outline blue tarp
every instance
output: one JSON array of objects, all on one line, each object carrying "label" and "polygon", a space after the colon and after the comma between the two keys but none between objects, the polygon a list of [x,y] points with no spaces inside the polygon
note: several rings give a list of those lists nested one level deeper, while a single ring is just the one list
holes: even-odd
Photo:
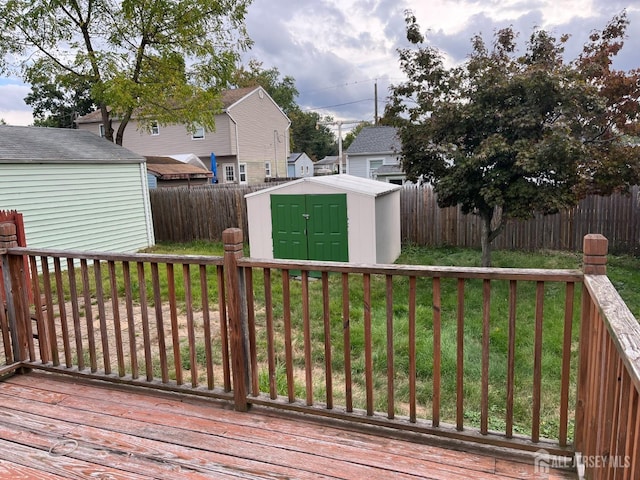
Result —
[{"label": "blue tarp", "polygon": [[216,157],[214,153],[212,152],[210,156],[211,164],[211,170],[213,174],[212,181],[211,179],[212,184],[214,184],[218,183],[217,174],[217,166]]}]

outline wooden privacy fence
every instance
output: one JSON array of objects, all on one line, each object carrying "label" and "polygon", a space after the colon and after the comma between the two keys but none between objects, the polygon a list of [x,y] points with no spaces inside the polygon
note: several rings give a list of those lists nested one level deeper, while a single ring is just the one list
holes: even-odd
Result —
[{"label": "wooden privacy fence", "polygon": [[[585,238],[585,271],[358,264],[242,258],[242,231],[231,228],[224,233],[225,257],[93,253],[15,247],[0,252],[6,273],[7,316],[1,316],[3,373],[24,367],[227,400],[243,411],[256,404],[382,427],[570,458],[576,451],[595,461],[586,466],[595,478],[606,478],[614,467],[615,478],[635,479],[637,472],[627,465],[640,465],[640,416],[638,412],[640,328],[603,273],[606,266],[606,240],[599,236]],[[25,256],[28,263],[35,295],[46,299],[44,309],[35,308],[26,295]],[[562,298],[560,310],[546,308],[550,298]],[[548,346],[551,338],[561,339],[553,349]],[[602,467],[615,452],[617,461]]]},{"label": "wooden privacy fence", "polygon": [[[582,238],[589,233],[600,233],[608,238],[610,251],[617,253],[640,254],[640,189],[635,185],[629,195],[617,194],[608,197],[590,196],[584,199],[574,208],[549,216],[537,215],[533,220],[509,222],[505,230],[494,242],[495,249],[535,250],[544,249],[578,251],[582,248]],[[150,192],[156,240],[181,242],[197,240],[221,241],[223,229],[236,227],[248,232],[246,208],[244,195],[269,186],[214,186],[198,188],[156,189]],[[404,243],[427,246],[452,246],[478,248],[480,244],[481,223],[475,215],[464,215],[459,207],[438,208],[436,195],[429,186],[405,186],[401,192],[401,238]]]}]

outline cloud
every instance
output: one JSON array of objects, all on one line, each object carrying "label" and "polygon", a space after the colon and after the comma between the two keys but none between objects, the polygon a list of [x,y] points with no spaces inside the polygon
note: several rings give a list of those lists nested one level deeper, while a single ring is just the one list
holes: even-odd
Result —
[{"label": "cloud", "polygon": [[25,104],[23,100],[30,91],[30,87],[17,81],[6,79],[0,79],[0,119],[3,119],[7,124],[14,125],[29,125],[33,123],[33,118],[31,108]]}]

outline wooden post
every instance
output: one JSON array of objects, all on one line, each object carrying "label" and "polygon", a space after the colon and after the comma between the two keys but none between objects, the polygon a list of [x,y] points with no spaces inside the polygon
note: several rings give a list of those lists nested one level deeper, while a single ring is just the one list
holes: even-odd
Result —
[{"label": "wooden post", "polygon": [[[583,285],[580,330],[578,368],[577,391],[575,414],[574,448],[576,452],[584,452],[585,446],[585,436],[590,426],[586,424],[591,420],[586,416],[587,400],[590,389],[595,387],[589,384],[589,362],[592,361],[593,330],[592,320],[594,316],[592,311],[593,307],[587,287]],[[583,274],[588,275],[605,275],[608,249],[608,239],[600,234],[587,234],[583,240]]]},{"label": "wooden post", "polygon": [[238,267],[237,262],[243,255],[243,234],[241,229],[235,228],[223,230],[224,256],[224,268],[227,298],[228,320],[229,324],[231,357],[235,410],[240,411],[247,411],[249,406],[246,398],[250,387],[248,325],[247,304],[244,273],[243,269]]},{"label": "wooden post", "polygon": [[600,234],[586,234],[583,240],[583,270],[584,274],[593,275],[606,275],[606,268],[608,248],[608,242],[607,238]]},{"label": "wooden post", "polygon": [[14,361],[23,361],[27,359],[28,343],[29,339],[28,332],[28,324],[30,320],[28,294],[30,285],[29,284],[23,256],[7,254],[6,248],[18,247],[16,225],[12,223],[0,223],[0,245],[3,281],[4,287],[4,295],[13,351]]}]

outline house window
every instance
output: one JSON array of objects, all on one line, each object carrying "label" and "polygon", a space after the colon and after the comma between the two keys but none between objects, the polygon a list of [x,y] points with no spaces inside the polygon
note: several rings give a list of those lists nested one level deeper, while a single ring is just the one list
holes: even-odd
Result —
[{"label": "house window", "polygon": [[194,131],[192,135],[192,139],[194,140],[198,140],[206,138],[205,137],[205,132],[204,127],[200,126],[197,126]]},{"label": "house window", "polygon": [[152,136],[156,136],[160,134],[159,129],[159,124],[157,121],[153,121],[151,124],[151,134]]},{"label": "house window", "polygon": [[99,127],[99,136],[102,138],[104,138],[106,134],[105,133],[105,129],[104,124],[100,124]]},{"label": "house window", "polygon": [[235,169],[233,164],[228,164],[224,166],[225,183],[234,183],[235,181]]},{"label": "house window", "polygon": [[271,177],[271,163],[267,161],[266,163],[265,161],[265,175],[267,178]]},{"label": "house window", "polygon": [[242,184],[246,184],[247,182],[247,165],[246,163],[243,163],[239,164],[239,183]]},{"label": "house window", "polygon": [[369,166],[368,171],[368,178],[372,179],[376,178],[376,173],[377,169],[383,165],[383,159],[377,159],[373,160],[369,160],[368,162]]}]

